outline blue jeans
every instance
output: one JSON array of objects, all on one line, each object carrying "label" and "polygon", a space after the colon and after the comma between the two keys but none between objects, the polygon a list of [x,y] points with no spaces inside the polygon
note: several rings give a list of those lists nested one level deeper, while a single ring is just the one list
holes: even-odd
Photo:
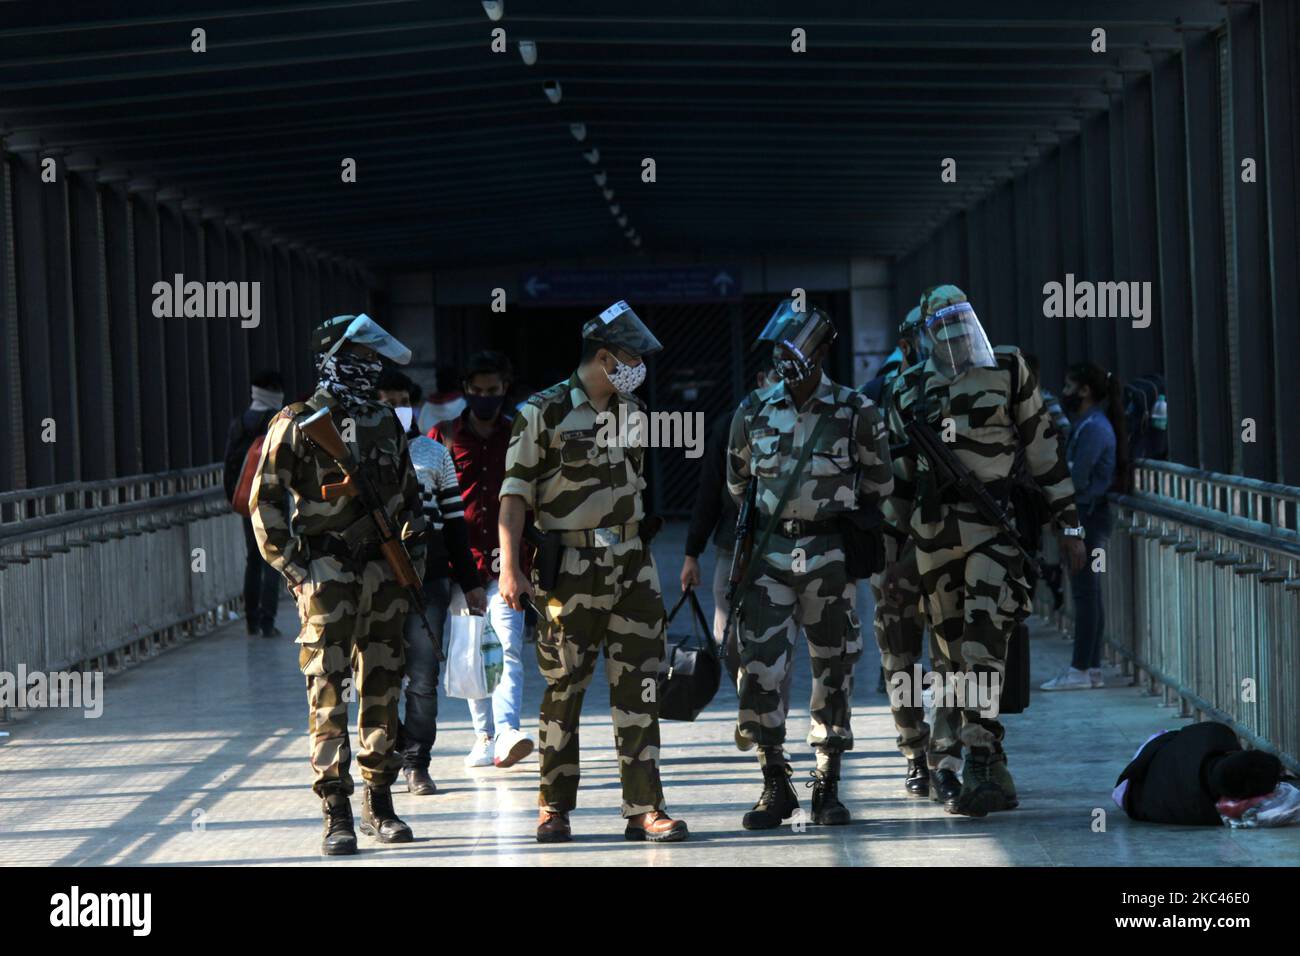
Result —
[{"label": "blue jeans", "polygon": [[1106,547],[1111,532],[1111,516],[1108,503],[1103,501],[1097,503],[1082,519],[1085,535],[1086,564],[1083,570],[1069,577],[1074,606],[1074,641],[1072,666],[1079,670],[1100,668],[1104,626],[1104,610],[1102,600],[1102,582],[1099,573],[1092,570],[1094,549]]},{"label": "blue jeans", "polygon": [[[417,613],[411,612],[405,622],[405,673],[407,680],[405,699],[405,714],[400,727],[398,746],[404,769],[428,769],[430,756],[437,732],[437,690],[440,668],[434,652],[434,646]],[[423,588],[428,620],[439,645],[442,645],[445,622],[450,601],[450,583],[448,579],[427,577],[424,582]]]},{"label": "blue jeans", "polygon": [[522,704],[523,676],[524,616],[522,612],[512,610],[500,595],[498,582],[494,580],[487,585],[487,617],[502,646],[503,654],[503,673],[492,697],[468,701],[475,733],[492,737],[506,729],[518,730],[520,725],[519,716]]}]

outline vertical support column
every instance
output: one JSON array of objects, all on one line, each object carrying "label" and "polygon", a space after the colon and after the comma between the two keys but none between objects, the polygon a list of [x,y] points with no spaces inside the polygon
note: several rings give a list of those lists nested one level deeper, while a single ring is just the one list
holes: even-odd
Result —
[{"label": "vertical support column", "polygon": [[[1240,416],[1256,421],[1256,441],[1240,442],[1240,421],[1233,422],[1234,444],[1241,448],[1242,474],[1269,481],[1276,475],[1275,445],[1269,436],[1290,426],[1286,418],[1295,411],[1275,406],[1272,376],[1261,373],[1269,367],[1273,354],[1269,259],[1267,255],[1267,181],[1262,174],[1266,159],[1260,65],[1259,9],[1254,5],[1232,5],[1227,7],[1233,151],[1224,181],[1233,185],[1224,198],[1233,210],[1235,248],[1229,251],[1235,262],[1237,317],[1236,353]],[[1242,162],[1254,160],[1254,182],[1244,182]]]},{"label": "vertical support column", "polygon": [[7,466],[0,467],[0,491],[27,487],[27,441],[24,429],[24,409],[23,380],[24,354],[21,341],[17,284],[16,232],[14,218],[12,158],[5,152],[0,140],[0,333],[8,345],[0,362],[0,395],[5,411],[0,417],[0,441],[9,452]]},{"label": "vertical support column", "polygon": [[1153,162],[1155,191],[1159,315],[1163,326],[1161,342],[1167,401],[1177,425],[1169,430],[1169,451],[1171,460],[1190,463],[1199,460],[1197,437],[1197,389],[1194,350],[1187,346],[1193,339],[1190,276],[1182,64],[1180,56],[1168,55],[1155,63],[1152,75]]},{"label": "vertical support column", "polygon": [[[1300,55],[1295,38],[1300,34],[1300,11],[1292,0],[1264,0],[1258,9],[1263,77],[1261,85],[1264,107],[1264,149],[1259,165],[1267,189],[1268,237],[1267,251],[1273,344],[1271,363],[1279,423],[1300,406],[1300,376],[1295,375],[1294,358],[1300,354],[1300,324],[1295,321],[1295,306],[1300,300],[1300,276],[1295,264],[1300,261],[1300,118]],[[1261,430],[1273,438],[1277,463],[1275,481],[1293,485],[1300,484],[1300,439],[1290,426]]]},{"label": "vertical support column", "polygon": [[1224,238],[1219,184],[1220,176],[1218,121],[1218,72],[1215,35],[1202,31],[1188,31],[1183,34],[1184,125],[1186,140],[1189,239],[1192,283],[1193,351],[1198,404],[1197,425],[1198,466],[1206,470],[1227,472],[1232,470],[1235,437],[1230,419],[1228,380],[1223,358],[1227,354],[1226,327]]}]

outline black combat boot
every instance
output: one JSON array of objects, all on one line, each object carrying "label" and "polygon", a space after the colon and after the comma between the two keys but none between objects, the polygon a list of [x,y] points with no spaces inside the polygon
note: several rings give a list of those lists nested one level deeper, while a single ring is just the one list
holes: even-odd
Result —
[{"label": "black combat boot", "polygon": [[812,822],[821,825],[844,825],[851,822],[850,812],[838,799],[838,787],[841,757],[840,753],[818,754],[819,768],[811,772],[812,780],[806,785],[812,788]]},{"label": "black combat boot", "polygon": [[971,748],[967,755],[962,774],[963,786],[952,812],[973,817],[984,817],[990,812],[1011,809],[1011,797],[992,776],[991,769],[993,755],[988,748]]},{"label": "black combat boot", "polygon": [[331,791],[322,798],[323,824],[323,839],[321,847],[322,855],[349,855],[357,853],[357,842],[348,795],[339,791]]},{"label": "black combat boot", "polygon": [[432,795],[437,793],[437,787],[425,767],[409,767],[403,769],[402,773],[407,785],[408,792],[415,795]]},{"label": "black combat boot", "polygon": [[932,774],[930,782],[930,794],[931,800],[942,804],[945,811],[949,813],[956,813],[956,805],[958,797],[961,793],[962,785],[955,772],[947,769],[938,769]]},{"label": "black combat boot", "polygon": [[928,795],[930,787],[930,773],[925,756],[917,758],[909,758],[907,773],[905,779],[905,788],[910,795],[924,797]]},{"label": "black combat boot", "polygon": [[363,834],[373,837],[384,843],[407,843],[413,841],[413,834],[409,826],[397,817],[393,807],[391,789],[387,786],[373,786],[366,784],[363,813],[359,828]]},{"label": "black combat boot", "polygon": [[745,814],[742,824],[745,829],[755,830],[776,828],[792,816],[799,807],[798,798],[790,782],[791,770],[786,763],[774,763],[763,766],[764,786],[759,799],[752,810]]}]

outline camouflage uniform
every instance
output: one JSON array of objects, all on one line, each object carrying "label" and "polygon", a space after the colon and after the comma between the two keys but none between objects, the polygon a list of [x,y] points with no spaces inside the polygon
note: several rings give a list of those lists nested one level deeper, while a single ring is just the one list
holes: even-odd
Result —
[{"label": "camouflage uniform", "polygon": [[[926,613],[935,636],[942,665],[956,671],[1004,675],[1008,636],[1031,609],[1023,556],[964,501],[931,499],[933,483],[924,459],[908,447],[894,457],[895,487],[885,512],[896,528],[910,532],[915,544]],[[959,459],[984,483],[1007,481],[1011,475],[1018,448],[1022,449],[1028,470],[1045,495],[1055,521],[1064,528],[1079,524],[1069,474],[1059,448],[1055,427],[1044,407],[1033,376],[1017,349],[1003,346],[994,350],[997,368],[970,368],[951,380],[943,375],[933,357],[904,371],[895,386],[896,399],[889,421],[895,444],[904,445],[903,420],[924,407],[923,417],[942,431],[947,418],[956,437],[951,446]],[[982,716],[978,708],[964,708],[959,736],[963,744],[1000,753],[1005,730],[996,717]]]},{"label": "camouflage uniform", "polygon": [[752,556],[757,567],[740,606],[741,673],[738,724],[740,734],[760,746],[760,763],[779,758],[786,734],[780,687],[800,624],[806,633],[812,668],[811,727],[806,741],[818,751],[835,754],[852,748],[851,705],[854,666],[862,652],[862,636],[854,609],[855,585],[847,576],[841,536],[824,525],[808,529],[789,526],[788,521],[824,523],[860,505],[873,506],[890,491],[892,480],[886,428],[871,400],[823,375],[803,411],[796,410],[784,381],[759,392],[754,407],[737,409],[730,431],[727,484],[732,497],[741,499],[751,478],[757,481],[756,542],[769,522],[790,474],[820,418],[829,418],[762,554]]},{"label": "camouflage uniform", "polygon": [[[875,601],[873,628],[885,674],[887,693],[894,687],[895,675],[906,674],[910,692],[901,706],[894,706],[894,695],[890,696],[892,716],[898,733],[897,745],[902,755],[910,760],[928,759],[930,768],[959,771],[961,763],[961,745],[959,739],[960,715],[954,707],[935,706],[933,729],[926,721],[924,708],[912,703],[913,695],[921,692],[915,686],[915,667],[921,659],[925,625],[921,607],[921,586],[918,574],[905,573],[896,580],[897,597],[886,593],[884,586],[885,572],[881,571],[870,578],[870,585]],[[884,383],[880,406],[888,419],[900,373],[897,369]],[[935,633],[930,630],[930,669],[941,674],[947,671],[947,663],[937,644]],[[896,564],[904,545],[892,534],[885,534],[886,566]]]},{"label": "camouflage uniform", "polygon": [[[597,442],[598,415],[576,373],[567,380],[532,396],[514,421],[501,495],[522,497],[541,531],[560,534],[564,549],[560,573],[554,590],[536,589],[541,617],[536,647],[540,670],[547,683],[539,716],[540,806],[566,814],[576,806],[579,777],[579,719],[584,696],[603,646],[622,788],[622,813],[625,818],[665,808],[658,765],[660,741],[655,684],[664,648],[664,612],[656,564],[641,538],[644,449]],[[634,395],[613,395],[606,410],[617,416],[620,404],[628,403],[628,414],[645,407]]]},{"label": "camouflage uniform", "polygon": [[[408,539],[424,530],[419,488],[402,429],[391,407],[371,401],[345,410],[330,393],[320,389],[305,403],[291,404],[272,420],[251,494],[252,521],[263,557],[293,585],[304,584],[298,596],[300,667],[306,679],[314,790],[322,796],[331,791],[352,792],[347,700],[359,698],[357,761],[366,784],[387,788],[400,771],[398,704],[404,665],[403,630],[410,602],[378,550],[376,534],[358,561],[348,555],[340,534],[357,523],[370,521],[356,496],[323,501],[321,487],[344,477],[327,457],[308,443],[292,419],[313,409],[330,406],[335,424],[374,486],[395,526]],[[293,496],[294,512],[291,523],[282,505],[285,489]],[[413,563],[421,566],[423,547],[410,547]]]}]

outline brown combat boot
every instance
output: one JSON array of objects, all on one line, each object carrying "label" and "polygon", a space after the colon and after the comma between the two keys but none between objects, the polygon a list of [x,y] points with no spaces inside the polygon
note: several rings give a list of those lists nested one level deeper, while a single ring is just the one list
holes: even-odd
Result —
[{"label": "brown combat boot", "polygon": [[681,842],[689,836],[686,821],[673,819],[663,810],[656,810],[629,818],[624,838],[630,841],[671,842]]},{"label": "brown combat boot", "polygon": [[536,832],[536,840],[540,843],[558,843],[571,841],[572,836],[567,813],[556,811],[544,807],[539,810],[539,820]]}]

